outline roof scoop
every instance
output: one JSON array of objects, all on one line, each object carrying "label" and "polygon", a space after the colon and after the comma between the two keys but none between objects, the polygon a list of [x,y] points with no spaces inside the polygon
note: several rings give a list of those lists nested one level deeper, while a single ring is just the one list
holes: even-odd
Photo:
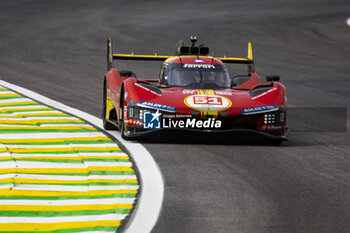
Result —
[{"label": "roof scoop", "polygon": [[195,47],[195,43],[197,42],[197,37],[196,36],[192,36],[191,35],[190,40],[192,44],[192,47]]},{"label": "roof scoop", "polygon": [[195,45],[197,41],[197,37],[195,36],[191,36],[190,39],[191,43],[191,47],[187,46],[184,46],[184,43],[181,39],[179,42],[179,46],[176,52],[176,55],[180,56],[181,55],[198,55],[207,56],[209,53],[209,48],[204,46],[202,43],[199,47],[198,45],[198,47]]}]

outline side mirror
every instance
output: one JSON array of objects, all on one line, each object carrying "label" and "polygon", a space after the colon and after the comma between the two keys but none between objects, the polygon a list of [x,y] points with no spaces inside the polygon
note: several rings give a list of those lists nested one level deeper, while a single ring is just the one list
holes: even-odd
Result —
[{"label": "side mirror", "polygon": [[168,83],[167,76],[164,76],[164,77],[160,79],[159,86],[162,87],[168,87],[169,84]]},{"label": "side mirror", "polygon": [[128,77],[135,77],[136,79],[136,75],[131,71],[127,70],[120,70],[119,73],[120,76],[126,77],[130,78]]},{"label": "side mirror", "polygon": [[280,76],[278,75],[270,75],[266,76],[266,81],[269,82],[276,82],[280,81]]},{"label": "side mirror", "polygon": [[233,77],[231,81],[231,87],[239,86],[240,85],[250,80],[251,78],[251,76],[249,75],[237,75]]}]

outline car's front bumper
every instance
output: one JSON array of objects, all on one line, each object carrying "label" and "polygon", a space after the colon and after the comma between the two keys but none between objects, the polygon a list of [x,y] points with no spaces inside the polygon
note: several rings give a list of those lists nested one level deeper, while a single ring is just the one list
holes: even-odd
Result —
[{"label": "car's front bumper", "polygon": [[283,132],[277,133],[278,134],[273,134],[267,131],[250,129],[238,129],[216,130],[204,130],[185,128],[169,128],[151,129],[139,131],[134,130],[129,127],[130,133],[128,136],[129,139],[139,139],[145,137],[149,137],[157,135],[179,135],[184,134],[193,136],[196,135],[204,136],[207,135],[215,136],[216,135],[220,136],[229,135],[234,135],[239,136],[240,134],[256,136],[259,136],[267,139],[276,140],[288,141]]}]

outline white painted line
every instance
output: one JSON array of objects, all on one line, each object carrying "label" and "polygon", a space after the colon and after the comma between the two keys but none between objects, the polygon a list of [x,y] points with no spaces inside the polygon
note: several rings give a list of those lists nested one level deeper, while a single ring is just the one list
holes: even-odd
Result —
[{"label": "white painted line", "polygon": [[[146,148],[139,143],[123,140],[117,131],[106,131],[109,133],[125,146],[134,160],[140,174],[142,189],[138,191],[140,192],[138,200],[136,203],[135,212],[131,217],[125,228],[125,233],[138,233],[141,231],[146,233],[151,231],[156,223],[161,209],[164,195],[164,181],[160,170],[156,162]],[[4,81],[0,80],[0,85],[1,85],[28,96],[45,104],[77,116],[103,129],[102,120],[91,115],[48,98],[36,93]]]},{"label": "white painted line", "polygon": [[132,165],[132,163],[130,162],[108,162],[92,161],[84,161],[84,164],[88,166],[89,167],[131,167]]},{"label": "white painted line", "polygon": [[17,174],[13,173],[10,173],[6,174],[2,174],[0,175],[0,179],[14,178],[13,177]]},{"label": "white painted line", "polygon": [[16,154],[12,153],[10,156],[10,153],[6,152],[7,153],[2,153],[1,152],[0,157],[6,157],[11,156],[15,158],[19,158],[43,157],[53,157],[51,158],[58,157],[78,157],[82,159],[87,158],[96,157],[115,156],[127,157],[128,156],[124,153],[118,152],[113,153],[109,153],[103,152],[104,153],[99,152],[99,153],[86,152],[67,154],[59,154],[61,153],[55,154],[36,153],[30,154]]},{"label": "white painted line", "polygon": [[[10,103],[19,102],[23,102],[32,101],[31,99],[25,98],[19,98],[15,99],[10,99],[0,100],[0,104]],[[0,81],[2,81],[1,79]]]},{"label": "white painted line", "polygon": [[13,188],[13,183],[8,184],[0,185],[0,189],[4,189]]},{"label": "white painted line", "polygon": [[0,124],[0,127],[3,128],[11,128],[16,127],[27,128],[35,126],[36,128],[39,124],[41,128],[54,127],[59,128],[57,129],[64,127],[90,127],[90,125],[88,124],[51,124],[49,123],[45,124],[39,123],[38,125],[34,125],[18,124]]},{"label": "white painted line", "polygon": [[16,164],[14,160],[12,161],[6,161],[0,162],[0,169],[15,168],[16,168]]},{"label": "white painted line", "polygon": [[34,109],[32,108],[39,109],[52,109],[50,108],[45,106],[39,105],[27,105],[25,106],[14,106],[0,107],[0,110],[10,110],[8,111],[12,110],[25,109]]},{"label": "white painted line", "polygon": [[116,148],[116,144],[109,143],[91,144],[75,144],[70,143],[67,145],[6,145],[7,148],[73,148],[77,147],[96,148],[110,148],[112,147],[113,149]]},{"label": "white painted line", "polygon": [[85,231],[83,232],[79,232],[82,233],[111,233],[111,231]]},{"label": "white painted line", "polygon": [[20,178],[35,179],[48,179],[53,180],[74,181],[83,181],[97,179],[106,181],[111,180],[117,180],[132,179],[136,179],[138,178],[134,175],[84,175],[80,176],[76,175],[73,176],[69,175],[56,175],[28,174],[24,174],[18,173],[20,174],[8,174],[0,175],[0,179],[10,178],[15,177],[16,179]]},{"label": "white painted line", "polygon": [[32,190],[59,191],[67,191],[82,192],[86,192],[90,190],[136,190],[140,187],[137,185],[116,185],[108,186],[96,185],[94,186],[90,184],[88,185],[78,185],[74,186],[70,185],[54,185],[56,184],[48,185],[39,185],[21,184],[17,184],[11,189],[16,190]]},{"label": "white painted line", "polygon": [[[68,116],[60,117],[43,117],[37,116],[39,117],[25,117],[25,119],[24,119],[21,117],[13,117],[7,118],[1,117],[0,120],[28,120],[26,121],[35,120],[76,120],[79,118],[71,117],[66,117]],[[4,114],[1,115],[4,116]],[[39,111],[38,113],[40,113]]]},{"label": "white painted line", "polygon": [[[83,163],[66,163],[50,162],[30,161],[23,161],[17,160],[16,163],[16,167],[20,169],[26,168],[27,169],[46,169],[50,168],[54,169],[59,168],[73,169],[77,168],[88,169],[87,165]],[[5,162],[1,162],[0,164],[0,168],[4,168],[3,167],[5,164]]]},{"label": "white painted line", "polygon": [[47,111],[30,111],[20,112],[16,112],[8,114],[2,114],[2,116],[9,116],[24,115],[39,114],[37,113],[43,114],[43,115],[47,113],[54,114],[61,114],[62,112],[54,110],[51,110]]},{"label": "white painted line", "polygon": [[[131,162],[101,162],[95,161],[91,162],[87,161],[84,161],[84,163],[67,163],[51,162],[29,161],[23,161],[17,160],[16,162],[17,168],[37,169],[40,168],[53,168],[51,169],[60,168],[67,168],[71,169],[78,168],[82,168],[103,167],[130,167],[132,166]],[[0,168],[8,168],[5,166],[8,166],[14,162],[15,161],[8,161],[4,162],[0,162]]]},{"label": "white painted line", "polygon": [[121,220],[123,219],[128,215],[124,214],[104,214],[102,215],[88,215],[78,216],[56,217],[41,217],[43,216],[37,217],[0,217],[0,223],[53,223],[73,222],[90,221],[111,220]]},{"label": "white painted line", "polygon": [[[95,132],[77,133],[62,133],[58,132],[56,133],[40,133],[30,134],[26,133],[20,134],[22,133],[14,134],[0,134],[0,139],[48,139],[55,138],[53,139],[62,138],[71,138],[90,137],[105,137],[104,133],[99,132]],[[1,79],[0,82],[1,84]]]},{"label": "white painted line", "polygon": [[72,200],[76,200],[77,199],[55,200],[44,200],[22,199],[6,199],[0,200],[0,205],[32,205],[53,206],[70,206],[87,205],[91,205],[104,204],[108,205],[121,204],[133,204],[135,199],[136,198],[102,198],[100,199],[80,199],[77,201],[73,201],[72,203]]},{"label": "white painted line", "polygon": [[12,91],[6,91],[8,90],[4,91],[0,91],[0,96],[7,94],[18,94]]}]

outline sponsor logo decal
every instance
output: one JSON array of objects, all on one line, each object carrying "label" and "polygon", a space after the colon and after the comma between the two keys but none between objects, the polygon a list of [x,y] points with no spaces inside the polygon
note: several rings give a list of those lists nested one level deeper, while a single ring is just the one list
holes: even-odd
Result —
[{"label": "sponsor logo decal", "polygon": [[277,126],[271,125],[267,125],[267,129],[270,130],[279,130],[283,129],[283,126]]},{"label": "sponsor logo decal", "polygon": [[196,59],[194,60],[193,61],[193,62],[198,63],[205,63],[205,61],[200,59]]},{"label": "sponsor logo decal", "polygon": [[124,100],[126,100],[128,95],[128,92],[125,92],[124,95]]},{"label": "sponsor logo decal", "polygon": [[215,69],[215,66],[210,64],[183,64],[183,68],[202,68],[211,69]]},{"label": "sponsor logo decal", "polygon": [[149,129],[172,128],[176,128],[183,129],[181,128],[202,129],[217,129],[221,128],[222,122],[214,118],[204,119],[191,118],[191,115],[175,114],[166,114],[162,115],[159,110],[155,111],[144,111],[143,129]]},{"label": "sponsor logo decal", "polygon": [[269,89],[269,90],[258,95],[254,97],[251,98],[253,99],[260,98],[261,97],[278,89],[275,87],[271,89]]},{"label": "sponsor logo decal", "polygon": [[242,109],[242,114],[247,114],[263,112],[269,111],[271,110],[275,110],[275,104],[271,104],[273,105],[260,106],[256,107],[246,108]]},{"label": "sponsor logo decal", "polygon": [[178,120],[170,119],[163,119],[163,128],[184,128],[203,129],[216,129],[221,128],[222,121],[221,123],[221,121],[214,118],[210,118],[205,120],[193,118],[189,118],[185,119]]},{"label": "sponsor logo decal", "polygon": [[165,118],[191,118],[192,116],[193,115],[183,114],[163,114],[162,117]]},{"label": "sponsor logo decal", "polygon": [[166,105],[162,104],[149,102],[141,100],[140,99],[140,103],[145,106],[161,110],[172,111],[176,111],[176,108],[173,106]]},{"label": "sponsor logo decal", "polygon": [[143,122],[142,121],[129,119],[129,124],[141,126],[143,125]]},{"label": "sponsor logo decal", "polygon": [[184,101],[186,105],[193,109],[201,111],[220,111],[224,110],[228,108],[232,105],[232,102],[227,98],[222,96],[214,95],[193,95],[186,97]]},{"label": "sponsor logo decal", "polygon": [[215,91],[215,94],[219,95],[223,95],[232,96],[232,92],[228,91]]},{"label": "sponsor logo decal", "polygon": [[143,120],[144,118],[143,127],[146,129],[160,129],[161,127],[161,123],[160,118],[161,114],[158,109],[156,112],[152,111],[145,111],[144,113]]},{"label": "sponsor logo decal", "polygon": [[197,90],[183,90],[182,93],[185,94],[193,94],[197,93]]}]

